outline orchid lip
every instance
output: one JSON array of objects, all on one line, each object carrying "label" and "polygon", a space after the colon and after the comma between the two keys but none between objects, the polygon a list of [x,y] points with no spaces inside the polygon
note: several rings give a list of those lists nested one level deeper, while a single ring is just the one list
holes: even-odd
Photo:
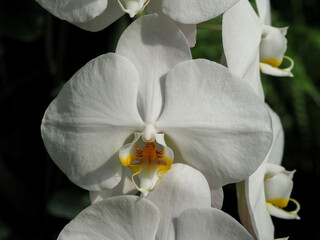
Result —
[{"label": "orchid lip", "polygon": [[[149,4],[150,0],[148,0],[142,5],[135,1],[129,1],[127,5],[126,4],[126,8],[121,1],[122,0],[118,0],[118,2],[121,8],[124,12],[128,13],[131,18],[132,18],[137,14],[141,13],[148,4]],[[124,0],[125,2],[127,1],[125,0]]]},{"label": "orchid lip", "polygon": [[[164,141],[164,134],[157,134],[153,132],[154,128],[152,125],[146,125],[150,127],[146,129],[144,133],[135,133],[134,140],[130,143],[125,145],[120,149],[119,153],[119,157],[121,162],[123,166],[127,167],[134,172],[131,177],[132,182],[135,186],[138,191],[139,191],[145,196],[150,192],[154,190],[157,185],[162,181],[162,176],[168,171],[169,171],[173,162],[173,153],[171,149],[167,147]],[[155,134],[151,135],[146,135],[150,137],[145,142],[145,132],[149,131]],[[138,177],[140,181],[139,186],[136,182],[136,177]]]},{"label": "orchid lip", "polygon": [[290,63],[290,66],[286,68],[279,68],[279,65],[283,62],[276,59],[271,59],[261,60],[260,63],[260,68],[261,72],[265,73],[265,74],[274,76],[293,77],[293,75],[291,71],[292,70],[294,66],[294,62],[293,59],[287,56],[283,56],[283,59],[287,59]]},{"label": "orchid lip", "polygon": [[276,206],[275,204],[268,201],[266,202],[268,213],[272,216],[283,219],[293,219],[300,220],[300,218],[298,215],[298,213],[300,209],[300,205],[298,201],[294,199],[290,198],[290,199],[284,201],[288,203],[289,201],[293,202],[296,206],[296,209],[292,211],[287,211],[282,208],[282,206]]}]

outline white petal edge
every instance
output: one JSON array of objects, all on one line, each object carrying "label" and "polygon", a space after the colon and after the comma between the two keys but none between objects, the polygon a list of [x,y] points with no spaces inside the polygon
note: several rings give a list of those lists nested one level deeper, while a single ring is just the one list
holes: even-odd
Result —
[{"label": "white petal edge", "polygon": [[245,182],[237,185],[239,212],[240,218],[243,224],[250,233],[258,239],[274,239],[274,227],[269,213],[265,205],[266,201],[264,186],[264,182],[265,174],[269,172],[276,173],[284,171],[284,168],[278,165],[267,163],[270,162],[280,164],[282,160],[284,143],[284,135],[282,125],[279,116],[266,104],[268,110],[271,117],[272,122],[273,140],[272,145],[266,158],[262,164],[255,173],[250,176]]},{"label": "white petal edge", "polygon": [[185,211],[178,217],[177,224],[177,240],[192,240],[196,239],[207,240],[215,239],[224,240],[239,240],[237,239],[245,240],[254,239],[243,226],[236,220],[229,215],[220,210],[212,208],[199,208],[197,209],[189,209]]},{"label": "white petal edge", "polygon": [[108,0],[91,0],[93,1],[82,0],[36,0],[40,5],[52,14],[57,17],[63,20],[73,23],[77,23],[86,22],[91,20],[98,16],[106,9],[108,4]]},{"label": "white petal edge", "polygon": [[266,207],[266,200],[264,188],[264,178],[266,170],[266,161],[257,169],[257,171],[248,178],[245,182],[245,190],[240,194],[245,194],[249,216],[250,222],[243,222],[252,235],[255,235],[259,239],[274,239],[274,227],[269,213]]},{"label": "white petal edge", "polygon": [[[197,32],[196,25],[194,24],[185,24],[177,22],[175,22],[181,31],[182,31],[186,38],[188,42],[190,47],[194,47],[196,42],[196,36]],[[150,1],[150,2],[147,7],[147,12],[151,14],[154,13],[156,13],[160,15],[165,15],[162,11],[162,2],[160,1]]]},{"label": "white petal edge", "polygon": [[282,125],[279,117],[266,103],[266,106],[270,114],[272,122],[273,140],[272,145],[267,156],[262,165],[258,168],[256,172],[246,179],[244,183],[237,185],[239,212],[240,217],[243,224],[250,233],[258,239],[274,239],[274,227],[269,213],[265,205],[266,201],[264,182],[265,174],[271,173],[270,177],[286,169],[276,164],[281,164],[283,154],[284,142],[284,135]]},{"label": "white petal edge", "polygon": [[100,15],[89,21],[84,22],[80,23],[73,23],[80,28],[88,31],[95,32],[102,30],[107,27],[113,23],[125,14],[120,7],[117,1],[115,0],[109,0],[108,5],[104,12],[103,11]]},{"label": "white petal edge", "polygon": [[58,240],[75,240],[84,239],[107,240],[119,239],[128,240],[146,240],[155,239],[155,236],[160,217],[160,213],[156,206],[150,201],[133,196],[119,196],[99,202],[90,206],[84,210],[73,220],[67,225],[64,228],[58,237]]},{"label": "white petal edge", "polygon": [[274,164],[281,165],[282,160],[283,156],[284,146],[285,141],[284,136],[284,132],[281,121],[280,117],[278,116],[276,112],[275,113],[267,103],[266,105],[268,110],[270,114],[272,122],[273,140],[273,142],[269,153],[267,162],[270,163]]},{"label": "white petal edge", "polygon": [[258,9],[259,16],[263,23],[267,25],[271,25],[271,11],[270,0],[256,0],[257,9]]},{"label": "white petal edge", "polygon": [[57,97],[50,105],[46,111],[41,126],[41,133],[47,150],[52,159],[71,181],[83,188],[94,191],[113,188],[121,181],[121,164],[118,155],[118,151],[125,141],[133,132],[142,128],[143,124],[136,107],[136,99],[138,88],[138,75],[133,65],[127,59],[112,53],[97,57],[89,62],[74,75],[65,85]]},{"label": "white petal edge", "polygon": [[211,207],[221,209],[223,205],[224,194],[223,189],[222,187],[217,187],[215,183],[213,178],[212,180],[212,176],[204,174],[204,175],[206,178],[209,185],[210,190],[211,194]]},{"label": "white petal edge", "polygon": [[247,230],[254,238],[254,239],[258,239],[256,235],[255,229],[252,224],[251,221],[252,223],[251,214],[250,216],[251,210],[249,213],[249,207],[246,194],[246,182],[244,181],[242,181],[236,184],[237,198],[237,204],[239,217],[242,224]]},{"label": "white petal edge", "polygon": [[215,17],[223,13],[238,2],[240,0],[203,0],[199,1],[189,0],[162,0],[162,11],[171,18],[178,22],[186,24],[197,24],[206,21]]},{"label": "white petal edge", "polygon": [[185,24],[177,22],[176,23],[177,25],[181,31],[182,31],[186,38],[188,42],[190,48],[194,47],[196,43],[196,39],[197,31],[196,24]]}]

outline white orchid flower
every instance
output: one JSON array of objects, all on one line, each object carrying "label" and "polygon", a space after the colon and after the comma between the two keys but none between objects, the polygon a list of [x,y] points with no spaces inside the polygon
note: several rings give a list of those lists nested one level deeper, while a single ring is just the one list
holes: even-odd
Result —
[{"label": "white orchid flower", "polygon": [[[285,219],[300,219],[297,213],[300,209],[299,203],[294,199],[290,198],[291,193],[293,188],[293,176],[296,171],[288,171],[283,167],[279,165],[269,163],[266,166],[266,171],[264,183],[265,193],[268,211],[269,211],[270,215],[280,218]],[[282,209],[288,206],[289,201],[293,202],[296,206],[296,210],[288,212]]]},{"label": "white orchid flower", "polygon": [[219,15],[224,12],[240,0],[203,0],[199,1],[193,0],[108,0],[36,0],[41,6],[57,17],[76,25],[81,28],[90,31],[99,31],[105,28],[122,16],[123,14],[127,13],[132,17],[144,10],[145,7],[148,6],[148,13],[153,13],[164,14],[173,19],[185,34],[191,47],[195,46],[196,28],[196,24],[206,21]]},{"label": "white orchid flower", "polygon": [[163,175],[169,170],[175,154],[176,162],[184,162],[202,171],[214,186],[218,188],[228,183],[240,181],[252,174],[262,162],[268,152],[272,139],[270,116],[264,104],[248,85],[236,78],[224,66],[202,59],[192,60],[188,44],[182,33],[173,22],[158,15],[149,15],[139,19],[127,28],[119,40],[116,52],[102,55],[89,62],[68,81],[57,97],[47,109],[43,119],[41,129],[44,142],[49,154],[53,160],[69,179],[81,187],[91,191],[99,191],[103,189],[112,189],[121,182],[123,166],[128,167],[133,171],[132,181],[142,193],[147,194],[161,181]]},{"label": "white orchid flower", "polygon": [[216,239],[222,240],[253,239],[251,235],[233,218],[219,209],[210,208],[210,193],[209,186],[204,176],[198,171],[184,164],[174,164],[171,170],[164,177],[162,184],[158,187],[157,191],[151,192],[147,198],[134,196],[120,196],[106,199],[92,205],[83,211],[63,229],[57,240],[86,239],[100,239],[151,240],[155,239],[178,240],[190,240],[199,239],[203,240]]},{"label": "white orchid flower", "polygon": [[99,25],[101,29],[106,27],[125,13],[128,13],[132,17],[143,11],[148,4],[156,4],[161,7],[161,11],[175,21],[186,24],[195,24],[206,21],[219,15],[227,10],[240,0],[202,0],[201,2],[193,0],[80,0],[35,0],[44,8],[57,17],[69,22],[82,25],[82,24],[93,27],[92,25]]},{"label": "white orchid flower", "polygon": [[[241,221],[248,231],[257,239],[265,240],[274,239],[274,226],[272,222],[271,216],[286,219],[299,219],[298,212],[300,208],[299,203],[290,197],[293,186],[293,182],[292,179],[294,171],[286,171],[281,165],[284,143],[284,135],[281,122],[277,114],[269,107],[269,109],[272,119],[274,141],[271,148],[265,160],[255,173],[243,182],[237,184],[238,200],[239,213]],[[284,210],[290,200],[297,205],[296,209],[293,211]]]},{"label": "white orchid flower", "polygon": [[[270,26],[270,8],[268,0],[261,0],[257,1],[260,18],[258,17],[248,0],[239,0],[241,1],[226,12],[223,17],[223,31],[222,29],[223,39],[224,51],[228,67],[231,71],[237,75],[244,76],[249,75],[254,76],[253,79],[247,78],[248,83],[258,90],[258,95],[263,95],[261,83],[256,81],[255,78],[260,75],[260,70],[264,73],[275,76],[293,76],[291,72],[294,64],[291,58],[284,56],[287,46],[287,41],[285,37],[288,28],[277,28]],[[288,68],[280,69],[279,66],[282,62],[284,58],[289,60],[291,64]]]}]

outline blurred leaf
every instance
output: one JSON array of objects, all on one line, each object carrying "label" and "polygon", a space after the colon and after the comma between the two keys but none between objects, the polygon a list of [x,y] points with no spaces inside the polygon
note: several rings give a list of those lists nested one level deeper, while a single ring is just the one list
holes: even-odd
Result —
[{"label": "blurred leaf", "polygon": [[53,193],[53,194],[47,205],[47,209],[50,214],[57,217],[65,218],[70,220],[74,218],[76,216],[84,209],[91,204],[89,199],[88,192],[83,190],[73,189],[64,189]]},{"label": "blurred leaf", "polygon": [[319,66],[320,62],[319,56],[320,46],[320,29],[316,28],[312,28],[305,26],[294,26],[296,27],[291,29],[293,30],[288,32],[288,36],[290,40],[289,44],[290,44],[291,48],[295,54],[295,55],[299,55],[306,70],[306,71],[315,84],[320,87],[318,79],[320,72]]},{"label": "blurred leaf", "polygon": [[0,34],[9,37],[22,41],[30,42],[39,37],[42,32],[44,24],[44,12],[36,2],[31,0],[25,0],[21,1],[0,1]]},{"label": "blurred leaf", "polygon": [[194,59],[199,58],[205,58],[213,61],[220,62],[223,49],[222,44],[222,33],[221,28],[222,20],[222,16],[220,16],[216,18],[206,22],[207,23],[197,25],[197,42],[195,47],[191,49],[192,55]]}]

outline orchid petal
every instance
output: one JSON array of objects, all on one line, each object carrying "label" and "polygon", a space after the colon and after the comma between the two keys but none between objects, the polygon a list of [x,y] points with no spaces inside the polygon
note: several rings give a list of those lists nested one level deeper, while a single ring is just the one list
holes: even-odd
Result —
[{"label": "orchid petal", "polygon": [[154,14],[142,17],[135,21],[125,30],[120,39],[117,46],[116,53],[125,57],[133,63],[138,71],[140,81],[139,85],[138,100],[138,108],[143,120],[147,123],[151,123],[155,122],[161,112],[163,99],[161,88],[165,76],[173,66],[180,62],[191,59],[191,53],[187,41],[182,33],[172,21],[165,17]]},{"label": "orchid petal", "polygon": [[72,23],[80,23],[89,21],[100,15],[106,9],[108,4],[108,0],[93,0],[89,1],[85,0],[36,0],[41,6],[57,17]]},{"label": "orchid petal", "polygon": [[239,212],[241,221],[249,232],[258,239],[274,239],[274,227],[269,213],[265,205],[266,199],[264,188],[264,182],[265,174],[269,172],[275,174],[284,171],[284,168],[278,165],[268,163],[269,161],[280,164],[282,160],[284,141],[284,135],[281,122],[279,116],[266,104],[268,110],[271,117],[272,122],[273,140],[272,145],[267,156],[262,164],[255,173],[250,176],[245,182],[237,185]]},{"label": "orchid petal", "polygon": [[266,169],[265,174],[267,178],[269,178],[274,176],[279,173],[281,173],[285,171],[285,168],[284,167],[277,164],[269,163],[266,164]]},{"label": "orchid petal", "polygon": [[171,18],[178,22],[186,24],[197,24],[206,21],[215,17],[226,11],[240,0],[203,0],[199,1],[189,0],[162,0],[162,8],[163,12]]},{"label": "orchid petal", "polygon": [[223,189],[222,187],[218,187],[214,182],[211,175],[208,175],[204,174],[204,175],[206,178],[209,185],[210,190],[211,194],[211,207],[221,209],[223,205],[224,194]]},{"label": "orchid petal", "polygon": [[256,0],[256,3],[259,14],[259,16],[263,23],[267,25],[271,25],[271,13],[270,0]]},{"label": "orchid petal", "polygon": [[242,224],[254,238],[254,239],[258,239],[256,235],[255,228],[252,226],[255,225],[255,222],[252,222],[251,217],[252,213],[251,212],[253,211],[249,211],[249,204],[247,200],[246,187],[246,181],[242,181],[236,184],[237,195],[238,211],[238,212],[240,220]]},{"label": "orchid petal", "polygon": [[232,73],[244,80],[254,89],[258,96],[264,97],[263,89],[261,84],[258,64],[259,64],[259,47],[261,39],[262,29],[262,24],[256,14],[247,0],[239,0],[241,1],[224,14],[223,18],[222,31],[224,51],[228,67]]},{"label": "orchid petal", "polygon": [[119,157],[121,162],[123,166],[127,167],[131,162],[129,158],[130,158],[131,155],[135,155],[134,149],[133,149],[136,144],[140,138],[142,134],[143,133],[137,132],[134,133],[134,138],[130,143],[123,145],[119,151]]},{"label": "orchid petal", "polygon": [[275,164],[280,165],[282,161],[284,148],[284,133],[281,121],[278,115],[271,109],[269,105],[266,105],[271,117],[272,123],[273,137],[273,141],[268,157],[268,163],[272,163]]},{"label": "orchid petal", "polygon": [[197,29],[195,24],[185,24],[176,22],[176,23],[179,28],[183,33],[187,40],[190,48],[194,47],[196,43],[196,39]]},{"label": "orchid petal", "polygon": [[240,239],[242,240],[253,239],[253,238],[242,225],[229,215],[220,210],[212,208],[211,209],[203,208],[196,208],[192,209],[185,210],[178,218],[177,223],[177,240],[192,240],[196,239],[207,240],[215,239],[222,240],[236,240]]},{"label": "orchid petal", "polygon": [[58,237],[58,240],[75,240],[84,239],[107,240],[138,240],[146,240],[155,239],[156,231],[160,216],[160,212],[153,203],[145,199],[140,199],[135,196],[121,196],[108,199],[92,205],[84,210],[73,220],[67,225],[64,228]]},{"label": "orchid petal", "polygon": [[101,30],[107,27],[118,19],[125,14],[120,7],[117,1],[113,0],[108,2],[108,4],[107,9],[98,16],[92,20],[80,23],[74,23],[74,24],[82,29],[93,32],[96,32]]},{"label": "orchid petal", "polygon": [[123,168],[122,176],[121,180],[117,186],[115,188],[111,189],[105,189],[101,191],[90,191],[89,194],[90,199],[91,203],[96,203],[108,198],[121,195],[135,195],[137,192],[137,190],[131,179],[132,172],[131,170],[127,168]]},{"label": "orchid petal", "polygon": [[211,203],[209,186],[204,176],[198,171],[187,165],[181,164],[173,164],[171,169],[163,176],[163,180],[154,191],[149,193],[148,198],[160,209],[161,217],[157,234],[157,239],[164,239],[168,240],[175,239],[174,226],[174,219],[178,217],[184,210],[197,207],[210,207],[210,203]]},{"label": "orchid petal", "polygon": [[155,127],[165,133],[177,146],[171,146],[174,152],[181,153],[181,160],[196,168],[212,178],[217,187],[244,179],[254,172],[266,156],[272,141],[271,124],[270,117],[265,105],[246,83],[237,79],[223,66],[207,60],[200,59],[181,63],[172,68],[166,78],[165,99],[166,99],[164,109]]},{"label": "orchid petal", "polygon": [[[284,55],[286,51],[287,47],[287,40],[285,36],[283,34],[283,27],[282,29],[273,27],[266,25],[264,25],[259,49],[260,53],[260,62],[268,64],[274,67],[278,67],[282,63]],[[286,29],[285,32],[287,31]]]},{"label": "orchid petal", "polygon": [[[194,47],[196,42],[196,35],[197,31],[196,26],[195,24],[185,24],[177,22],[176,23],[179,28],[184,34],[188,42],[190,47]],[[150,1],[150,2],[147,7],[147,12],[150,13],[156,13],[160,15],[164,15],[164,13],[162,11],[162,2],[160,1]]]},{"label": "orchid petal", "polygon": [[[253,62],[247,69],[247,71],[243,74],[241,79],[245,81],[246,83],[250,85],[250,86],[255,92],[262,100],[265,100],[265,97],[263,87],[261,82],[260,69],[259,56],[259,52],[257,52]],[[230,71],[232,71],[231,68]]]},{"label": "orchid petal", "polygon": [[266,197],[266,201],[271,203],[278,207],[283,208],[287,206],[293,187],[293,182],[291,178],[289,177],[284,173],[279,173],[274,176],[265,180],[264,183]]},{"label": "orchid petal", "polygon": [[42,121],[41,130],[43,139],[47,150],[52,159],[71,181],[86,189],[96,191],[105,188],[112,188],[119,183],[121,176],[121,164],[118,157],[118,151],[125,141],[133,132],[142,128],[143,124],[136,107],[136,99],[138,88],[138,75],[133,65],[126,59],[118,55],[110,53],[96,58],[88,63],[75,74],[65,85],[57,97],[49,106]]},{"label": "orchid petal", "polygon": [[223,189],[222,187],[218,188],[212,188],[209,183],[210,188],[211,192],[211,207],[221,209],[223,205],[224,194]]},{"label": "orchid petal", "polygon": [[[264,189],[264,180],[266,165],[266,162],[265,162],[244,182],[244,189],[237,185],[238,196],[245,196],[248,211],[249,215],[246,215],[246,212],[239,211],[241,221],[248,231],[254,236],[258,239],[274,239],[274,227],[269,213],[266,207],[266,199]],[[239,208],[245,207],[243,201]]]}]

